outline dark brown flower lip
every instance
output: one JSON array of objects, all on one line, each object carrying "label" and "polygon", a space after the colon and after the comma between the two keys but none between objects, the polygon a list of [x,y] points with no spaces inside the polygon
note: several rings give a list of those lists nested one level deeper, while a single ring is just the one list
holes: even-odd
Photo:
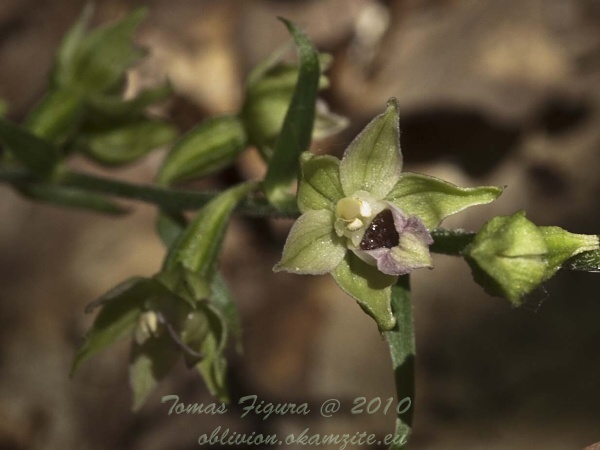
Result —
[{"label": "dark brown flower lip", "polygon": [[399,245],[400,236],[395,226],[392,213],[390,209],[385,209],[376,216],[366,230],[360,243],[360,249],[365,250],[371,250],[379,248],[392,248]]}]

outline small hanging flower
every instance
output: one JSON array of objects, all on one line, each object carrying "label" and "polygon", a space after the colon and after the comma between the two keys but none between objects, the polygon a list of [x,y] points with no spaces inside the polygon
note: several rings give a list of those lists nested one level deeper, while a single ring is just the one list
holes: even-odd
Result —
[{"label": "small hanging flower", "polygon": [[402,157],[399,141],[399,107],[396,99],[390,99],[385,112],[372,120],[347,148],[341,161],[332,156],[314,156],[308,152],[301,156],[302,177],[299,186],[297,200],[301,215],[291,229],[283,251],[282,259],[273,270],[301,274],[331,274],[342,289],[358,301],[359,305],[375,319],[381,331],[392,329],[396,323],[391,308],[391,287],[400,275],[405,275],[415,269],[433,266],[429,248],[433,241],[429,231],[439,225],[444,218],[471,206],[488,203],[496,199],[504,189],[496,187],[461,188],[439,179],[420,174],[402,173]]}]

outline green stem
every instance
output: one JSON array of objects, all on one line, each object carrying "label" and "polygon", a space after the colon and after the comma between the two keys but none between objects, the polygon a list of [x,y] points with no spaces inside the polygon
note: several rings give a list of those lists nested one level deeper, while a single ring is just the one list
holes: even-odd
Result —
[{"label": "green stem", "polygon": [[[58,181],[61,186],[77,188],[85,191],[98,193],[125,199],[140,201],[153,204],[161,208],[171,211],[196,210],[202,207],[221,192],[202,192],[179,189],[164,188],[153,185],[134,184],[105,177],[92,175],[73,171],[67,171],[61,174]],[[249,197],[240,203],[236,211],[251,216],[275,216],[294,217],[298,215],[297,210],[279,210],[270,205],[265,198]],[[41,187],[47,184],[38,180],[26,169],[14,167],[10,168],[0,168],[0,182],[10,183],[19,187],[33,184]]]},{"label": "green stem", "polygon": [[[154,185],[141,185],[73,171],[67,171],[60,176],[60,185],[121,198],[135,200],[153,204],[170,211],[195,210],[201,208],[220,192],[204,192],[158,187]],[[435,229],[431,233],[435,243],[431,247],[432,252],[455,256],[460,256],[462,252],[474,237],[476,233],[460,230]],[[250,197],[241,202],[235,211],[250,216],[268,216],[296,218],[299,214],[298,210],[291,206],[284,209],[276,208],[268,203],[267,199]],[[0,167],[0,183],[9,183],[20,187],[34,184],[41,188],[46,184],[41,182],[27,169],[16,167]],[[570,270],[593,272],[600,272],[600,250],[596,250],[582,253],[572,258],[564,264],[563,268]]]},{"label": "green stem", "polygon": [[412,422],[414,410],[415,392],[415,341],[412,306],[410,295],[409,275],[400,277],[396,285],[392,287],[392,306],[397,323],[393,330],[384,333],[389,345],[395,379],[398,413],[396,418],[395,435],[394,441],[388,449],[393,450],[404,449],[412,431]]}]

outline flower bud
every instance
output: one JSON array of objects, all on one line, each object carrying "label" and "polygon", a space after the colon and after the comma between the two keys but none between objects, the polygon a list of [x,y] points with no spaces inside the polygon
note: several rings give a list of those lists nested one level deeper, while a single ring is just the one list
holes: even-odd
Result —
[{"label": "flower bud", "polygon": [[496,217],[485,224],[465,252],[465,258],[471,267],[475,279],[489,294],[504,297],[516,305],[520,305],[524,296],[534,290],[544,279],[546,273],[548,249],[544,238],[537,226],[525,218],[525,212],[521,211],[512,216]]},{"label": "flower bud", "polygon": [[[248,134],[249,143],[257,147],[265,157],[270,158],[284,121],[298,78],[299,70],[297,65],[269,61],[258,66],[250,76],[247,84],[245,100],[241,115]],[[313,130],[313,138],[323,138],[341,131],[346,127],[348,122],[345,118],[330,112],[324,101],[318,101],[316,107],[315,124]],[[319,90],[328,87],[328,79],[322,74],[319,81]],[[326,55],[320,55],[321,71],[326,69],[328,61]]]},{"label": "flower bud", "polygon": [[239,154],[245,149],[247,140],[243,124],[236,116],[221,116],[209,120],[201,124],[187,134],[175,144],[161,167],[158,177],[159,184],[167,185],[177,181],[182,181],[201,177],[219,170],[232,163]]}]

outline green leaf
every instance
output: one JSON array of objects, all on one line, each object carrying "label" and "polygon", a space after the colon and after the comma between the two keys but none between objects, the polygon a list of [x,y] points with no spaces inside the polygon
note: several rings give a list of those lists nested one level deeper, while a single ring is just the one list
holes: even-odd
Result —
[{"label": "green leaf", "polygon": [[220,312],[225,324],[225,327],[230,335],[235,339],[238,352],[242,353],[242,331],[241,322],[238,309],[233,297],[225,281],[220,273],[217,273],[211,286],[212,288],[211,304],[215,306]]},{"label": "green leaf", "polygon": [[134,278],[118,285],[95,302],[93,306],[103,306],[86,336],[74,359],[71,370],[71,377],[75,374],[84,362],[102,350],[132,333],[152,285],[150,280],[139,278]]},{"label": "green leaf", "polygon": [[88,94],[95,92],[108,92],[120,87],[124,80],[126,70],[141,58],[142,52],[134,48],[131,43],[133,33],[146,14],[145,9],[139,9],[113,25],[98,28],[84,36],[85,19],[78,23],[64,41],[59,54],[53,76],[54,85],[59,87],[84,91]]},{"label": "green leaf", "polygon": [[49,92],[27,117],[25,121],[25,126],[35,135],[55,144],[61,144],[72,134],[81,121],[83,112],[85,106],[82,94],[71,90],[61,89],[57,89]]},{"label": "green leaf", "polygon": [[38,175],[43,176],[49,175],[60,159],[60,154],[57,148],[28,131],[5,120],[0,119],[0,143],[6,145],[13,156],[24,165]]},{"label": "green leaf", "polygon": [[100,213],[112,215],[120,215],[128,213],[129,209],[123,207],[115,203],[106,197],[102,195],[72,187],[50,184],[24,184],[17,189],[25,196],[34,200],[48,203],[70,208],[94,211]]},{"label": "green leaf", "polygon": [[378,199],[382,199],[389,193],[399,180],[402,168],[402,155],[400,150],[399,133],[399,107],[397,99],[393,98],[388,101],[386,111],[373,119],[353,141],[347,148],[341,161],[340,170],[341,183],[346,196],[350,196],[359,191],[365,191],[370,193]]},{"label": "green leaf", "polygon": [[116,128],[101,132],[89,134],[82,139],[80,143],[87,154],[99,163],[109,166],[123,165],[134,161],[144,156],[154,149],[170,143],[176,137],[176,131],[172,126],[162,122],[150,120],[141,120],[137,122],[126,124]]},{"label": "green leaf", "polygon": [[141,407],[149,395],[161,380],[169,373],[176,363],[180,355],[180,351],[176,344],[165,331],[156,337],[150,337],[141,345],[134,341],[132,342],[131,362],[129,368],[129,378],[133,393],[133,410],[136,411]]},{"label": "green leaf", "polygon": [[256,190],[260,186],[255,182],[247,182],[229,189],[216,197],[202,208],[173,246],[165,262],[165,269],[172,270],[180,265],[206,279],[212,279],[216,269],[216,264],[227,225],[233,211],[237,204],[251,192]]},{"label": "green leaf", "polygon": [[[333,211],[338,200],[344,196],[340,181],[339,169],[340,161],[331,155],[313,157],[304,161],[301,166],[302,172],[302,178],[299,185],[297,200],[298,206],[301,212],[306,212],[310,210],[314,210],[325,209]],[[309,153],[306,157],[310,157]]]},{"label": "green leaf", "polygon": [[473,241],[465,251],[465,258],[471,267],[475,279],[489,294],[504,297],[516,305],[520,305],[524,296],[531,292],[543,282],[546,276],[548,265],[547,261],[548,249],[543,233],[531,222],[526,218],[523,211],[516,213],[512,216],[495,217],[484,225]]},{"label": "green leaf", "polygon": [[393,329],[396,321],[391,308],[391,285],[395,283],[397,277],[386,275],[378,271],[376,267],[367,264],[362,261],[351,252],[348,252],[345,258],[332,273],[335,280],[342,290],[356,300],[361,308],[375,320],[381,332]]},{"label": "green leaf", "polygon": [[172,148],[161,168],[158,177],[159,184],[167,185],[177,181],[182,181],[202,177],[219,170],[231,164],[246,147],[246,137],[243,125],[236,116],[222,116],[207,120],[181,138]]},{"label": "green leaf", "polygon": [[308,149],[310,144],[313,128],[320,72],[318,55],[306,35],[290,22],[283,20],[293,37],[299,52],[299,75],[292,99],[286,114],[282,129],[277,142],[274,154],[270,161],[264,183],[264,190],[270,202],[276,206],[282,205],[288,197],[291,183],[297,176],[300,153]]},{"label": "green leaf", "polygon": [[399,277],[398,282],[392,286],[392,309],[397,322],[393,329],[383,333],[389,345],[393,368],[396,390],[396,398],[401,401],[406,398],[410,399],[410,405],[404,413],[396,415],[395,437],[399,442],[389,447],[390,450],[399,450],[405,448],[401,441],[407,442],[412,430],[412,422],[414,410],[415,394],[415,360],[416,354],[415,337],[412,302],[411,303],[409,275]]},{"label": "green leaf", "polygon": [[290,231],[284,247],[281,261],[275,265],[273,271],[285,271],[298,274],[324,274],[332,271],[342,261],[347,250],[343,239],[336,235],[333,228],[334,215],[331,211],[323,210],[310,210],[299,217],[293,225]]},{"label": "green leaf", "polygon": [[599,249],[599,237],[596,235],[590,235],[574,234],[555,226],[549,226],[547,227],[538,227],[544,238],[548,249],[548,253],[547,258],[548,262],[548,266],[546,270],[545,279],[551,278],[561,267],[568,259],[583,252],[595,250]]},{"label": "green leaf", "polygon": [[403,173],[399,181],[389,193],[386,198],[407,214],[418,216],[425,224],[428,229],[437,228],[444,218],[472,206],[490,203],[500,196],[504,188],[491,186],[463,188],[437,178],[420,174],[410,173]]}]

